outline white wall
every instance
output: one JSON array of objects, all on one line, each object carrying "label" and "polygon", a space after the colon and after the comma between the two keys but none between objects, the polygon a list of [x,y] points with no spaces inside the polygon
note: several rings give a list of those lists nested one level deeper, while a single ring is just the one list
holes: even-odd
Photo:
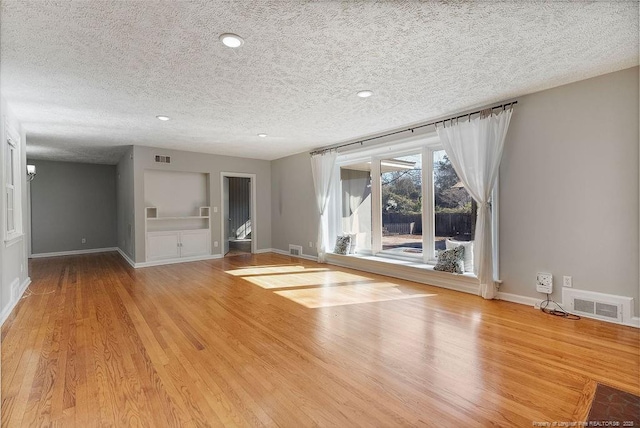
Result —
[{"label": "white wall", "polygon": [[[541,299],[545,297],[535,291],[535,276],[538,271],[554,273],[556,287],[552,298],[561,302],[561,280],[563,275],[573,276],[574,288],[631,297],[635,298],[635,315],[640,314],[639,301],[639,154],[638,67],[536,93],[519,97],[507,137],[500,175],[500,277],[504,282],[500,291]],[[304,245],[304,253],[315,255],[315,250],[308,248],[308,241],[316,239],[318,219],[308,152],[272,161],[273,225],[273,248],[288,251],[288,244]]]},{"label": "white wall", "polygon": [[4,182],[2,180],[2,202],[0,202],[0,262],[0,323],[4,321],[18,301],[19,296],[11,297],[11,285],[17,281],[20,286],[20,290],[27,286],[30,280],[28,276],[28,264],[27,243],[29,238],[27,234],[28,217],[27,202],[26,161],[26,136],[21,125],[16,119],[4,99],[0,97],[0,135],[2,139],[2,150],[0,150],[0,163],[2,171],[1,177],[5,177],[6,164],[5,160],[6,152],[4,145],[6,132],[5,128],[6,124],[18,132],[21,140],[20,155],[20,171],[25,172],[19,175],[21,179],[20,186],[22,213],[22,224],[24,235],[19,239],[9,245],[4,240],[5,211]]},{"label": "white wall", "polygon": [[[145,171],[152,170],[166,171],[189,172],[208,174],[208,197],[211,207],[218,207],[218,213],[211,211],[212,245],[213,254],[220,254],[222,247],[222,237],[220,217],[221,213],[220,206],[221,197],[220,172],[231,172],[256,174],[257,191],[256,196],[256,232],[254,236],[257,250],[270,249],[271,245],[271,166],[269,161],[197,153],[140,146],[134,146],[133,151],[134,168],[133,172],[134,180],[135,230],[136,243],[135,248],[135,262],[144,262],[146,258],[145,252],[144,219],[145,198],[144,191],[144,179]],[[155,155],[167,155],[171,157],[171,164],[161,164],[154,161]],[[220,245],[216,248],[213,244],[217,240]]]}]

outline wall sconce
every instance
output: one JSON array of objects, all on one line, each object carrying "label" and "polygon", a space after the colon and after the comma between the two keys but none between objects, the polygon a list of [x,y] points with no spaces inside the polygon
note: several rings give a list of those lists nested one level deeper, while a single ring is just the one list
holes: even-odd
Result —
[{"label": "wall sconce", "polygon": [[32,181],[36,175],[36,166],[34,165],[27,165],[27,181]]}]

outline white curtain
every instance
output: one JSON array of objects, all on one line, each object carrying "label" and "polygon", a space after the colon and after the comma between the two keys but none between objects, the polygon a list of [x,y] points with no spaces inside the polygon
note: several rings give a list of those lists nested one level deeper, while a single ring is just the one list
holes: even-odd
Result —
[{"label": "white curtain", "polygon": [[326,262],[326,255],[327,249],[330,244],[329,237],[329,217],[328,208],[331,193],[336,162],[337,155],[337,151],[329,151],[321,154],[311,155],[312,174],[314,183],[317,204],[320,216],[318,231],[317,245],[318,261],[322,263]]},{"label": "white curtain", "polygon": [[474,270],[480,282],[480,295],[486,299],[493,299],[496,294],[493,271],[493,251],[490,197],[497,177],[507,131],[512,113],[512,107],[497,114],[482,115],[476,119],[446,122],[444,126],[437,126],[437,131],[446,153],[461,181],[471,196],[478,203],[478,215],[476,221],[474,251]]}]

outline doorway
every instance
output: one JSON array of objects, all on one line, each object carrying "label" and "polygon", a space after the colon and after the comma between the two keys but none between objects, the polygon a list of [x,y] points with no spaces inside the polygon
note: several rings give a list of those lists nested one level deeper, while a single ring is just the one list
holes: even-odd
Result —
[{"label": "doorway", "polygon": [[221,222],[223,257],[250,254],[255,252],[255,239],[256,235],[255,220],[255,174],[231,173],[221,173],[222,195],[222,211]]}]

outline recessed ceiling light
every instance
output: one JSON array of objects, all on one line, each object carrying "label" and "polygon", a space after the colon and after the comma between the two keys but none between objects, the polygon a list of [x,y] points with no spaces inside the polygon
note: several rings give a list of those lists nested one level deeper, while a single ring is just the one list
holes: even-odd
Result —
[{"label": "recessed ceiling light", "polygon": [[358,96],[362,98],[366,98],[369,97],[373,95],[373,92],[370,90],[362,90],[357,93],[357,97]]},{"label": "recessed ceiling light", "polygon": [[162,121],[167,121],[171,119],[167,116],[162,115],[158,115],[157,117],[156,115],[156,118]]},{"label": "recessed ceiling light", "polygon": [[232,48],[237,48],[243,45],[244,44],[244,40],[239,36],[235,34],[229,33],[224,33],[219,36],[219,40],[226,46]]},{"label": "recessed ceiling light", "polygon": [[267,134],[263,133],[259,133],[261,134],[257,134],[258,136],[263,138],[267,137]]}]

